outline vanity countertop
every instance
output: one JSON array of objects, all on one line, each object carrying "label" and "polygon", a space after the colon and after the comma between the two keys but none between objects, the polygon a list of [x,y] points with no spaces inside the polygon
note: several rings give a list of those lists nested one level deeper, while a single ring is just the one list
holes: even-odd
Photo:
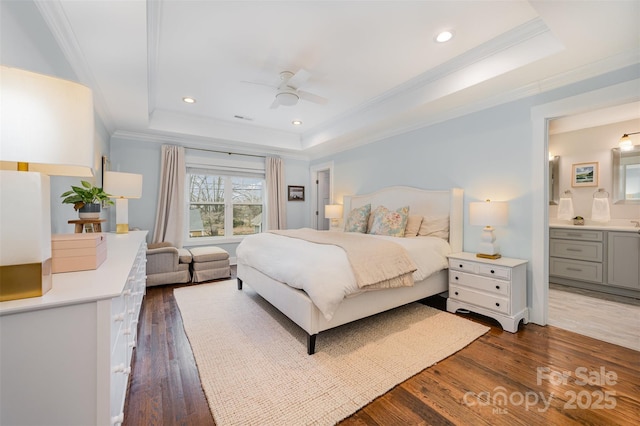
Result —
[{"label": "vanity countertop", "polygon": [[636,227],[634,224],[628,225],[621,225],[617,224],[607,225],[600,225],[590,224],[582,225],[564,224],[552,223],[548,226],[551,228],[576,229],[583,229],[596,230],[611,231],[634,232],[640,232],[640,227]]}]

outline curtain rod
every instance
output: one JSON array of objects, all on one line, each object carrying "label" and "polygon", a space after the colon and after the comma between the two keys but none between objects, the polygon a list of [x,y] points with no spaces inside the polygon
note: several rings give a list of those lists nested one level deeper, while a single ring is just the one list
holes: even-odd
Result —
[{"label": "curtain rod", "polygon": [[222,154],[235,155],[246,156],[260,158],[266,158],[266,156],[262,155],[248,154],[231,152],[227,151],[212,150],[210,149],[196,148],[186,147],[186,149],[193,150],[203,151],[207,152],[224,153]]}]

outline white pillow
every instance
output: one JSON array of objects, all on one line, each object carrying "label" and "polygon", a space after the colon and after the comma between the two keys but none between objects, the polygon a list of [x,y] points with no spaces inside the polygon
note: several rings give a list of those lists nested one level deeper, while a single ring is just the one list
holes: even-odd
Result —
[{"label": "white pillow", "polygon": [[423,220],[423,217],[418,215],[409,215],[407,223],[405,230],[404,237],[417,237],[421,224]]},{"label": "white pillow", "polygon": [[449,239],[449,217],[447,216],[445,217],[424,217],[421,224],[420,228],[418,232],[418,236],[428,236],[441,238],[447,240]]}]

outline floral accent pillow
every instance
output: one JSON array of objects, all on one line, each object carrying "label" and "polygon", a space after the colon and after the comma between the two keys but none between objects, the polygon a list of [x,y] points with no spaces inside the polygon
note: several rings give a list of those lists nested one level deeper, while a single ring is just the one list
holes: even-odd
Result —
[{"label": "floral accent pillow", "polygon": [[371,206],[372,205],[368,204],[361,207],[354,209],[350,211],[345,223],[344,232],[353,232],[366,233],[368,221],[371,210]]},{"label": "floral accent pillow", "polygon": [[409,213],[409,207],[406,206],[393,211],[388,210],[385,206],[378,206],[373,213],[373,222],[369,233],[376,235],[383,235],[399,237],[404,237],[405,229],[407,224]]}]

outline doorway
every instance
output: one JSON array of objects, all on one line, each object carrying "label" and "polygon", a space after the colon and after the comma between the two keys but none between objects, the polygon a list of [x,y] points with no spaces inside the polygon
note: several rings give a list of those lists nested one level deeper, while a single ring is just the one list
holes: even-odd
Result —
[{"label": "doorway", "polygon": [[532,159],[533,163],[532,178],[534,185],[533,195],[532,244],[531,269],[529,273],[530,288],[528,292],[530,311],[530,322],[542,325],[547,325],[548,313],[549,265],[548,261],[549,221],[548,212],[549,208],[548,183],[548,122],[557,117],[576,114],[587,111],[587,104],[593,109],[599,109],[640,100],[640,96],[637,92],[637,86],[640,80],[633,80],[534,107],[531,112],[532,126]]},{"label": "doorway", "polygon": [[311,207],[311,218],[310,223],[312,228],[319,230],[329,230],[329,219],[325,218],[324,206],[333,203],[333,162],[313,166],[310,168],[311,194],[310,193]]}]

